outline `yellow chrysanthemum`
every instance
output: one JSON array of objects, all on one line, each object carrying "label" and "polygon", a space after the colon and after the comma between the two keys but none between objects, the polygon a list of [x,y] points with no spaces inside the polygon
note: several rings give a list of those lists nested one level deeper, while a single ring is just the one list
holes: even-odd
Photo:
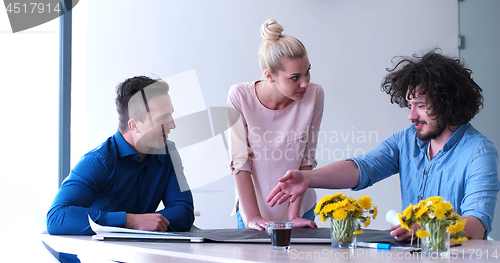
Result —
[{"label": "yellow chrysanthemum", "polygon": [[464,228],[467,221],[467,220],[463,218],[459,218],[461,219],[457,220],[455,224],[459,226],[461,229],[462,231],[463,229]]},{"label": "yellow chrysanthemum", "polygon": [[404,222],[402,216],[399,212],[398,215],[398,216],[401,227],[402,227],[407,230],[409,231],[413,230],[411,229],[410,228],[405,221]]},{"label": "yellow chrysanthemum", "polygon": [[460,216],[453,211],[450,212],[452,213],[448,212],[447,213],[446,219],[448,220],[455,221],[461,218],[460,217]]},{"label": "yellow chrysanthemum", "polygon": [[320,213],[321,207],[322,206],[317,205],[314,210],[314,215],[318,215]]},{"label": "yellow chrysanthemum", "polygon": [[413,208],[411,205],[409,206],[404,210],[402,216],[403,214],[403,218],[407,220],[411,218],[412,210],[413,212]]},{"label": "yellow chrysanthemum", "polygon": [[456,225],[452,225],[448,226],[446,231],[451,234],[454,234],[458,232],[458,230],[456,229],[458,229]]},{"label": "yellow chrysanthemum", "polygon": [[337,209],[337,204],[335,203],[331,203],[326,205],[322,208],[324,209],[321,209],[320,213],[327,214],[332,212]]},{"label": "yellow chrysanthemum", "polygon": [[342,196],[342,192],[339,192],[331,196],[333,198],[331,199]]},{"label": "yellow chrysanthemum", "polygon": [[337,202],[339,208],[340,207],[344,207],[350,202],[346,199],[343,200],[339,202]]},{"label": "yellow chrysanthemum", "polygon": [[353,234],[356,235],[364,233],[363,230],[356,230],[358,231],[354,231]]},{"label": "yellow chrysanthemum", "polygon": [[[373,206],[372,200],[369,196],[365,195],[357,199],[344,195],[340,192],[333,195],[323,197],[314,209],[315,214],[319,215],[319,219],[324,223],[329,218],[337,220],[344,220],[348,218],[355,221],[358,227],[362,221],[367,227],[373,218],[374,220],[378,213],[378,208]],[[373,217],[368,217],[364,215],[364,212],[369,212],[370,214],[374,214]],[[359,228],[357,234],[363,233]]]},{"label": "yellow chrysanthemum", "polygon": [[[464,236],[463,230],[465,225],[465,220],[453,210],[453,207],[450,202],[443,200],[443,198],[439,196],[434,196],[421,201],[417,204],[408,206],[402,213],[398,215],[401,226],[408,231],[412,231],[412,225],[416,223],[420,224],[421,226],[429,224],[436,224],[440,227],[446,227],[447,232],[453,235],[453,238],[449,241],[459,243],[467,241],[468,240]],[[416,235],[420,238],[427,238],[434,239],[436,238],[427,231],[422,229],[423,230],[417,230]]]},{"label": "yellow chrysanthemum", "polygon": [[416,233],[417,237],[422,238],[424,238],[429,237],[429,233],[425,230],[419,229]]},{"label": "yellow chrysanthemum", "polygon": [[361,209],[357,208],[354,212],[354,217],[358,218],[362,216],[363,215],[363,211]]},{"label": "yellow chrysanthemum", "polygon": [[445,202],[441,203],[441,205],[447,212],[452,211],[453,211],[453,205],[449,202]]},{"label": "yellow chrysanthemum", "polygon": [[337,220],[341,220],[346,218],[347,217],[347,213],[344,208],[339,208],[333,212],[333,217]]},{"label": "yellow chrysanthemum", "polygon": [[415,214],[415,218],[422,218],[420,217],[428,211],[428,207],[426,206],[421,206]]},{"label": "yellow chrysanthemum", "polygon": [[435,197],[430,197],[425,200],[425,203],[431,202],[434,203],[439,203],[443,201],[443,198],[439,196],[433,196]]},{"label": "yellow chrysanthemum", "polygon": [[450,241],[452,243],[456,243],[460,244],[469,240],[468,239],[467,237],[459,237],[457,238],[451,238]]},{"label": "yellow chrysanthemum", "polygon": [[460,219],[456,221],[455,224],[451,225],[447,228],[447,232],[451,234],[455,234],[462,231],[464,229],[466,221],[465,219]]},{"label": "yellow chrysanthemum", "polygon": [[325,204],[326,203],[330,201],[331,200],[331,196],[325,196],[325,198],[324,196],[316,206],[314,212],[316,213],[314,214],[319,214],[321,210],[321,209]]},{"label": "yellow chrysanthemum", "polygon": [[363,197],[357,199],[357,201],[362,209],[370,209],[372,205],[372,201],[370,197],[366,195],[361,196]]},{"label": "yellow chrysanthemum", "polygon": [[445,215],[446,211],[443,207],[441,203],[439,203],[435,205],[434,210],[434,214],[435,214],[437,219],[439,220],[443,220],[445,219]]},{"label": "yellow chrysanthemum", "polygon": [[365,228],[369,226],[371,222],[371,221],[370,217],[367,217],[365,222],[364,225]]},{"label": "yellow chrysanthemum", "polygon": [[351,203],[348,203],[345,205],[345,209],[348,211],[354,211],[356,210],[356,206]]},{"label": "yellow chrysanthemum", "polygon": [[321,214],[320,212],[319,217],[322,223],[325,223],[326,219],[325,215],[322,213]]}]

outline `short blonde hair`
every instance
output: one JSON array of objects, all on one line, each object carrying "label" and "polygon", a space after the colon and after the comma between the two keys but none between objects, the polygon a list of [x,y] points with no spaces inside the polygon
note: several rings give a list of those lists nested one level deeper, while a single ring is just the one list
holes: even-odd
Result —
[{"label": "short blonde hair", "polygon": [[261,35],[263,39],[261,43],[258,55],[261,68],[262,71],[267,70],[272,73],[275,73],[280,70],[283,70],[282,59],[283,57],[292,58],[302,58],[307,55],[305,47],[299,40],[292,36],[282,34],[283,28],[275,19],[268,19],[261,25]]}]

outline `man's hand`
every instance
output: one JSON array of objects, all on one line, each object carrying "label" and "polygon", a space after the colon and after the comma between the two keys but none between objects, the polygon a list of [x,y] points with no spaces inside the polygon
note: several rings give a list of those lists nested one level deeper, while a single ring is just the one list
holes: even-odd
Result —
[{"label": "man's hand", "polygon": [[143,230],[150,231],[167,232],[167,228],[170,223],[163,215],[154,213],[146,214],[134,214],[126,213],[126,223],[125,227],[131,229]]},{"label": "man's hand", "polygon": [[272,220],[265,219],[259,216],[258,216],[248,219],[246,227],[250,229],[253,229],[261,231],[265,230],[265,229],[268,225],[268,223]]},{"label": "man's hand", "polygon": [[306,228],[317,228],[317,224],[313,221],[304,218],[298,217],[297,217],[290,221],[294,222],[293,227],[296,227],[301,228],[299,227]]},{"label": "man's hand", "polygon": [[305,192],[309,186],[309,182],[304,176],[302,172],[298,170],[289,170],[284,176],[278,179],[278,183],[275,187],[270,193],[266,199],[266,200],[272,208],[276,203],[281,204],[290,198],[290,202],[294,202],[297,198]]},{"label": "man's hand", "polygon": [[[409,231],[399,225],[395,226],[390,227],[391,230],[390,235],[390,236],[394,237],[397,241],[402,241],[406,240],[410,241],[412,237],[412,232]],[[416,231],[420,229],[420,227],[418,224],[414,224],[413,227],[413,240],[417,240]]]}]

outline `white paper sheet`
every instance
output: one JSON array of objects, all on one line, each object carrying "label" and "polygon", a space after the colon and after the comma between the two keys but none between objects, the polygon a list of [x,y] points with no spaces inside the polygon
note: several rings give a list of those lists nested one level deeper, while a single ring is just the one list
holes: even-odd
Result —
[{"label": "white paper sheet", "polygon": [[96,234],[92,238],[96,240],[117,239],[145,239],[152,240],[156,239],[173,240],[187,240],[191,242],[203,242],[205,238],[199,237],[183,236],[183,235],[166,232],[156,232],[150,231],[138,230],[116,227],[102,226],[96,223],[88,216],[90,225],[92,229]]},{"label": "white paper sheet", "polygon": [[118,227],[102,226],[96,223],[88,216],[89,220],[89,223],[92,229],[95,233],[99,235],[109,233],[130,233],[141,234],[166,235],[173,236],[177,236],[179,235],[167,232],[155,232],[151,231],[139,230],[124,228]]}]

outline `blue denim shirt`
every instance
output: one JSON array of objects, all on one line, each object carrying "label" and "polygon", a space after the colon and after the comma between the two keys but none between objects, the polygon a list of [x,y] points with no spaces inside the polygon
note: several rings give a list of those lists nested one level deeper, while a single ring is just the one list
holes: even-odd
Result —
[{"label": "blue denim shirt", "polygon": [[460,126],[448,140],[441,151],[429,161],[426,154],[429,142],[419,140],[416,136],[416,130],[413,124],[401,131],[392,135],[376,148],[365,155],[350,159],[356,163],[360,171],[360,179],[358,185],[352,190],[360,190],[399,172],[402,201],[402,211],[411,204],[415,204],[422,200],[432,196],[440,196],[451,203],[457,213],[463,216],[473,216],[480,219],[487,231],[486,236],[490,232],[500,184],[498,178],[498,153],[492,142],[474,128],[472,124],[468,123]]},{"label": "blue denim shirt", "polygon": [[47,231],[51,234],[94,234],[90,227],[87,214],[99,224],[107,226],[125,227],[126,221],[126,213],[142,214],[147,213],[154,213],[161,200],[165,206],[165,209],[155,212],[162,214],[170,223],[168,230],[173,231],[189,231],[194,221],[192,195],[190,190],[186,189],[187,184],[183,176],[176,176],[176,172],[172,161],[180,162],[174,144],[167,140],[166,154],[150,154],[141,162],[140,157],[126,141],[120,133],[116,131],[116,134],[109,138],[97,148],[84,155],[71,171],[63,183],[56,196],[47,215]]}]

